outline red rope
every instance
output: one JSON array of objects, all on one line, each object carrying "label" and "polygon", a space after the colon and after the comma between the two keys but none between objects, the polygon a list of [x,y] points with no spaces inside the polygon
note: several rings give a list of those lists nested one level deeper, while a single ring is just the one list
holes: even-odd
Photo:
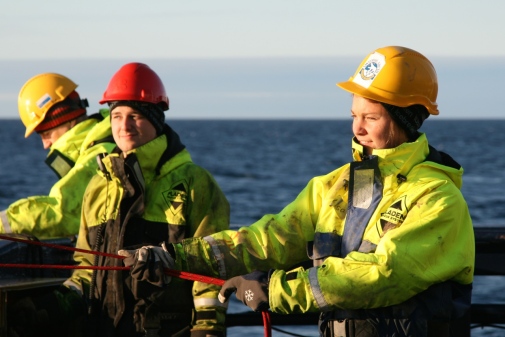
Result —
[{"label": "red rope", "polygon": [[[10,268],[55,269],[77,269],[100,270],[129,270],[131,267],[99,266],[62,265],[53,265],[47,264],[43,265],[39,264],[16,264],[0,263],[0,268]],[[103,256],[120,259],[124,259],[126,257],[120,255],[100,252],[72,247],[31,240],[23,239],[0,234],[0,239],[47,247],[55,249],[65,250]],[[221,286],[225,283],[225,280],[215,278],[193,273],[164,268],[165,274],[175,277],[192,281],[196,281]],[[264,333],[265,337],[271,337],[271,323],[269,311],[261,311],[262,315],[264,327]]]},{"label": "red rope", "polygon": [[[14,237],[6,235],[0,234],[0,239],[30,244],[57,249],[79,252],[120,259],[124,259],[125,257],[120,255],[95,251],[60,245]],[[49,265],[27,264],[0,264],[0,267],[11,268],[30,268],[53,269],[68,269],[113,270],[128,270],[130,267],[110,267],[88,266],[66,265]],[[193,281],[197,281],[222,286],[225,281],[223,280],[198,274],[166,268],[163,270],[167,275]]]},{"label": "red rope", "polygon": [[263,320],[264,329],[264,333],[265,337],[270,337],[272,336],[271,325],[271,318],[269,312],[265,310],[266,311],[261,311]]},{"label": "red rope", "polygon": [[51,248],[76,252],[81,252],[96,255],[122,259],[125,257],[115,254],[106,253],[102,252],[94,251],[73,247],[54,244],[32,240],[19,238],[17,237],[1,234],[0,235],[0,239],[11,241],[24,243],[34,245]]},{"label": "red rope", "polygon": [[18,268],[41,269],[78,269],[101,270],[128,270],[130,267],[125,267],[103,266],[90,266],[68,265],[59,265],[43,264],[45,265],[37,264],[20,264],[0,263],[0,268]]}]

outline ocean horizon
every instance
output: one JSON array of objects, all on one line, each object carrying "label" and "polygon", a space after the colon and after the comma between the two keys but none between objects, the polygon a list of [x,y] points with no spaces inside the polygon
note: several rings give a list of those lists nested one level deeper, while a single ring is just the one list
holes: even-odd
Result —
[{"label": "ocean horizon", "polygon": [[[170,102],[170,110],[166,112],[167,119],[346,119],[350,115],[351,95],[337,87],[335,83],[346,80],[354,73],[363,56],[347,57],[310,57],[182,59],[65,59],[42,60],[36,59],[14,60],[0,60],[0,119],[18,118],[17,96],[24,83],[33,76],[46,72],[55,72],[65,75],[78,84],[77,90],[83,98],[88,98],[91,113],[102,107],[98,103],[112,75],[124,64],[130,62],[144,62],[156,71],[164,83]],[[499,66],[503,59],[499,57],[453,57],[428,55],[436,69],[439,83],[438,101],[440,114],[432,119],[505,119],[505,111],[500,99],[504,88],[505,68]]]}]

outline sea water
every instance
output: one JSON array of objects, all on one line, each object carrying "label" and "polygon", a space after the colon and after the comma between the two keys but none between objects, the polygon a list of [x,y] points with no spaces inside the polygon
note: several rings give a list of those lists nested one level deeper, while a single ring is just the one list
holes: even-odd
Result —
[{"label": "sea water", "polygon": [[[175,120],[168,123],[178,132],[195,162],[204,167],[213,174],[229,200],[231,207],[231,222],[233,227],[251,224],[265,214],[278,212],[287,204],[294,199],[312,177],[325,174],[351,160],[351,118],[344,120]],[[437,120],[433,118],[427,120],[420,130],[427,133],[430,144],[439,150],[449,153],[465,169],[462,192],[467,201],[475,226],[505,226],[505,153],[503,149],[505,142],[505,120]],[[50,188],[56,181],[55,174],[43,163],[47,152],[42,149],[40,138],[35,135],[25,139],[23,126],[19,120],[0,120],[0,210],[7,208],[10,203],[27,196],[47,194]],[[473,303],[505,303],[505,285],[500,277],[476,276],[474,284]],[[263,336],[263,328],[259,327],[233,327],[228,330],[229,337],[237,337],[247,330],[247,336]],[[304,336],[317,336],[317,326],[281,326],[280,328]],[[472,330],[472,336],[504,336],[505,330],[487,327]],[[246,312],[250,310],[233,298],[229,307],[229,312]],[[282,333],[274,331],[273,336],[286,336]]]}]

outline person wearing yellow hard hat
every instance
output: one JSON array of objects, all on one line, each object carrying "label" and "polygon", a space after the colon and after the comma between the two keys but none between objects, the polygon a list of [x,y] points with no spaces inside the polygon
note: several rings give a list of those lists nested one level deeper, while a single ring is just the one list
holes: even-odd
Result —
[{"label": "person wearing yellow hard hat", "polygon": [[[157,273],[154,268],[149,276],[155,285],[139,282],[131,278],[128,271],[108,270],[108,267],[121,265],[120,259],[109,256],[124,248],[129,249],[181,242],[184,238],[211,234],[228,228],[230,211],[227,199],[212,175],[205,169],[195,164],[177,132],[165,122],[165,111],[169,109],[169,100],[163,83],[158,75],[146,64],[134,62],[123,65],[111,78],[100,102],[109,106],[112,133],[117,146],[108,155],[98,156],[99,170],[89,182],[82,204],[81,225],[76,244],[79,251],[74,254],[74,259],[79,266],[68,280],[52,294],[23,301],[12,312],[12,317],[16,317],[16,328],[22,330],[26,324],[26,318],[35,317],[37,312],[46,312],[47,321],[33,319],[32,331],[48,322],[62,324],[60,316],[66,317],[65,324],[84,315],[86,336],[226,337],[225,317],[227,305],[218,300],[219,286],[177,279],[165,286],[166,275]],[[92,255],[89,251],[100,252],[102,256]]]},{"label": "person wearing yellow hard hat", "polygon": [[45,161],[59,178],[46,196],[31,196],[14,202],[5,210],[0,213],[0,233],[12,233],[33,235],[40,239],[71,236],[78,234],[82,200],[85,188],[97,169],[96,154],[108,152],[115,146],[111,133],[108,109],[102,109],[97,113],[87,116],[88,103],[86,99],[81,99],[76,90],[77,84],[65,76],[55,73],[42,73],[31,78],[21,88],[18,98],[18,107],[20,118],[26,128],[25,138],[36,132],[41,138],[44,149],[50,150]]},{"label": "person wearing yellow hard hat", "polygon": [[220,298],[224,303],[234,291],[237,298],[254,310],[268,310],[281,314],[320,312],[319,331],[323,337],[444,336],[461,336],[452,323],[460,319],[469,310],[474,269],[475,246],[472,223],[467,204],[461,192],[463,168],[452,158],[429,145],[427,134],[418,131],[427,117],[439,114],[437,102],[438,84],[436,72],[431,62],[416,50],[398,46],[390,46],[376,49],[366,57],[351,78],[336,85],[352,94],[352,161],[323,176],[314,177],[294,200],[279,213],[266,215],[251,225],[235,231],[224,231],[202,238],[191,238],[170,246],[141,248],[123,251],[125,265],[131,266],[131,277],[144,281],[142,271],[160,267],[157,261],[164,261],[161,266],[228,279],[220,291]]}]

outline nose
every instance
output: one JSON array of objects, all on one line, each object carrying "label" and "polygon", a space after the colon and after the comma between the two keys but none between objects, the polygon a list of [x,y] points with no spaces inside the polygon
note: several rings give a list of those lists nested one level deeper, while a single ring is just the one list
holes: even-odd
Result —
[{"label": "nose", "polygon": [[365,134],[366,132],[363,126],[363,122],[361,118],[355,117],[353,120],[352,126],[352,130],[355,136],[356,135]]},{"label": "nose", "polygon": [[126,131],[130,129],[131,123],[131,119],[129,118],[122,118],[120,121],[120,129]]},{"label": "nose", "polygon": [[43,147],[45,150],[49,149],[52,145],[52,140],[50,139],[43,139],[45,138],[42,139]]}]

